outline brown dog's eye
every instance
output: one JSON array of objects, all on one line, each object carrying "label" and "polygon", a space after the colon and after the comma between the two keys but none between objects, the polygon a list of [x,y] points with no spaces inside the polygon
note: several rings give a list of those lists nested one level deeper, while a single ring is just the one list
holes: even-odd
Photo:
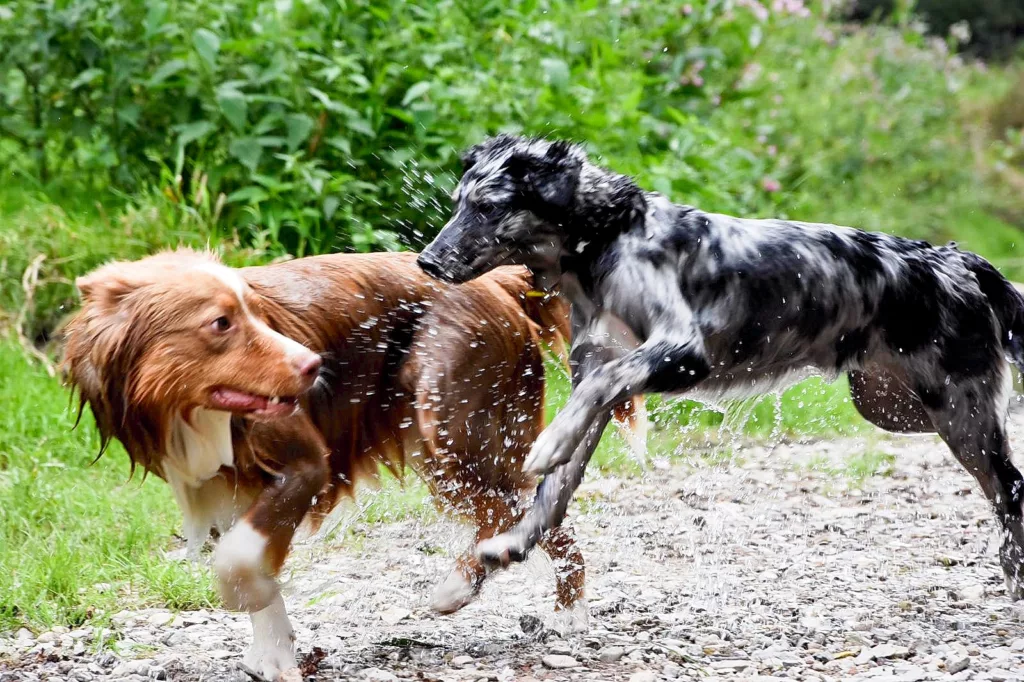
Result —
[{"label": "brown dog's eye", "polygon": [[215,319],[210,325],[213,330],[219,333],[223,333],[227,331],[231,328],[231,321],[226,316],[222,316]]}]

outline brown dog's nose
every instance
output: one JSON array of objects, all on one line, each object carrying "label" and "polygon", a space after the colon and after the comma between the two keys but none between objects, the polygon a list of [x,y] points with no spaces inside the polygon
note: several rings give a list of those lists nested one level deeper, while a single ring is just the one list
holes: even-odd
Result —
[{"label": "brown dog's nose", "polygon": [[306,378],[311,378],[316,376],[322,365],[322,358],[317,354],[310,354],[310,355],[301,360],[298,366],[298,371],[300,375]]}]

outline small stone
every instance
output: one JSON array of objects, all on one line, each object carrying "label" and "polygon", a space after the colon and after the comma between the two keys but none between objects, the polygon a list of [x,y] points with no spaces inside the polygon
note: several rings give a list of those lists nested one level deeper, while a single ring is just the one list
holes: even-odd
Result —
[{"label": "small stone", "polygon": [[976,584],[963,587],[960,591],[960,596],[962,600],[972,602],[979,602],[985,597],[985,588],[981,585]]},{"label": "small stone", "polygon": [[951,674],[955,674],[965,670],[970,666],[970,658],[965,655],[956,655],[952,658],[946,660],[946,670]]},{"label": "small stone", "polygon": [[603,647],[598,653],[598,658],[601,663],[614,663],[619,661],[625,654],[625,649],[620,647]]},{"label": "small stone", "polygon": [[393,673],[374,667],[363,669],[359,675],[370,682],[396,682],[399,678]]},{"label": "small stone", "polygon": [[743,670],[753,665],[752,661],[745,659],[725,659],[711,662],[710,667],[715,670],[730,671],[736,671]]},{"label": "small stone", "polygon": [[904,669],[900,669],[897,678],[901,682],[919,682],[927,678],[927,674],[925,670],[917,666],[910,666]]},{"label": "small stone", "polygon": [[1011,651],[1019,652],[1024,650],[1024,638],[1017,638],[1012,641],[1010,645]]},{"label": "small stone", "polygon": [[550,643],[548,647],[548,652],[552,654],[567,655],[572,655],[572,650],[567,642],[557,640]]},{"label": "small stone", "polygon": [[151,665],[151,661],[143,659],[122,662],[113,669],[110,674],[113,678],[135,675],[146,676]]},{"label": "small stone", "polygon": [[155,627],[162,627],[173,621],[175,617],[173,613],[165,612],[158,612],[151,615],[148,619],[149,624]]},{"label": "small stone", "polygon": [[658,676],[652,671],[646,670],[642,670],[633,673],[629,678],[629,682],[657,682]]},{"label": "small stone", "polygon": [[551,654],[543,657],[541,661],[544,666],[551,669],[567,669],[577,667],[579,666],[579,662],[574,658],[570,656],[558,654]]},{"label": "small stone", "polygon": [[451,664],[457,667],[464,667],[473,664],[475,660],[474,657],[467,655],[461,655],[452,659]]},{"label": "small stone", "polygon": [[103,668],[110,668],[116,665],[118,659],[111,651],[103,651],[96,655],[94,662],[99,666]]},{"label": "small stone", "polygon": [[543,628],[543,623],[541,619],[534,615],[527,614],[520,617],[519,622],[520,627],[523,632],[528,635],[534,635],[540,632]]},{"label": "small stone", "polygon": [[[288,669],[280,673],[274,682],[303,682],[303,676],[301,671],[298,667]],[[392,676],[391,680],[397,680],[397,677]]]},{"label": "small stone", "polygon": [[411,611],[400,607],[392,606],[381,613],[380,617],[383,622],[390,626],[394,626],[399,622],[411,616]]},{"label": "small stone", "polygon": [[854,661],[859,665],[875,660],[880,660],[898,658],[906,658],[909,654],[909,648],[890,644],[880,644],[880,645],[863,650]]}]

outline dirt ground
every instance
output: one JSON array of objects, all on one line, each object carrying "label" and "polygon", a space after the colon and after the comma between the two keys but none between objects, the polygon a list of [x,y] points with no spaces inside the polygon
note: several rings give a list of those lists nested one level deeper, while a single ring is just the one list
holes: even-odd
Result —
[{"label": "dirt ground", "polygon": [[[336,541],[303,543],[290,560],[285,591],[301,654],[322,656],[309,680],[558,680],[759,679],[778,677],[802,680],[863,679],[912,682],[931,679],[1024,680],[1024,605],[1008,601],[996,557],[997,527],[976,485],[935,437],[876,438],[739,448],[735,461],[715,466],[654,465],[641,479],[596,478],[586,483],[575,504],[575,526],[587,563],[590,630],[564,640],[545,627],[553,604],[553,580],[547,559],[537,554],[529,563],[492,577],[478,600],[454,616],[439,617],[426,608],[433,586],[445,577],[454,555],[468,544],[469,531],[449,522],[354,525]],[[235,665],[251,634],[247,618],[226,612],[145,611],[118,614],[114,633],[58,630],[37,635],[24,631],[0,639],[0,682],[31,680],[247,680]],[[849,455],[866,452],[895,455],[890,471],[862,479],[846,465]],[[1024,437],[1024,410],[1011,412],[1013,443]],[[115,647],[95,652],[98,633],[120,637]]]}]

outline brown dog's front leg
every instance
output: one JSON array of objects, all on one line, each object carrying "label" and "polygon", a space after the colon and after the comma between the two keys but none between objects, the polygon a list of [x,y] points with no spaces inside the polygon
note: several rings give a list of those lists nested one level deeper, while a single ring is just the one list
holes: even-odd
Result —
[{"label": "brown dog's front leg", "polygon": [[270,461],[275,472],[273,484],[265,488],[246,513],[221,540],[217,547],[213,564],[225,605],[234,610],[257,611],[269,605],[277,591],[275,577],[280,570],[296,529],[301,523],[316,497],[329,483],[328,451],[320,434],[306,417],[299,415],[280,422],[254,425],[248,440],[254,450]]},{"label": "brown dog's front leg", "polygon": [[328,451],[320,434],[306,416],[295,416],[283,422],[254,425],[248,441],[253,450],[270,459],[275,472],[273,484],[266,487],[246,513],[223,537],[217,547],[213,563],[222,599],[228,608],[250,612],[253,628],[253,643],[243,659],[244,666],[272,681],[284,672],[295,667],[294,636],[276,580],[288,551],[293,536],[318,495],[329,483]]}]

